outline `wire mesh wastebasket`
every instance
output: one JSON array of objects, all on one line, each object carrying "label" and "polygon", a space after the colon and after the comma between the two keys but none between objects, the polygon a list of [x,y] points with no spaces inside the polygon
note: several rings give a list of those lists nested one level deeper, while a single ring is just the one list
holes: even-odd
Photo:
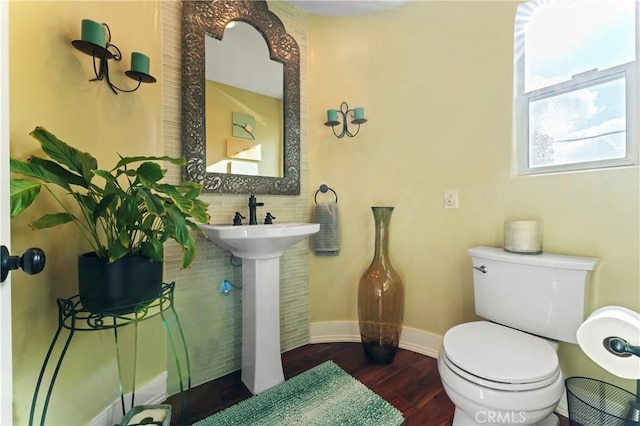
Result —
[{"label": "wire mesh wastebasket", "polygon": [[582,377],[570,377],[565,380],[567,395],[570,426],[640,426],[640,422],[627,419],[627,415],[636,400],[636,396],[630,392],[608,383],[594,379]]}]

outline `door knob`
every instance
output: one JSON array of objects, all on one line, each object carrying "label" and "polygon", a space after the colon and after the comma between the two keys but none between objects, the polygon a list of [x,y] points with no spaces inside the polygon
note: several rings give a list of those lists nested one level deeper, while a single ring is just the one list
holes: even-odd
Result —
[{"label": "door knob", "polygon": [[2,245],[0,248],[0,282],[4,282],[11,270],[22,268],[25,273],[30,274],[37,274],[43,270],[45,265],[45,253],[39,248],[30,248],[25,251],[22,256],[12,256],[10,255],[6,246]]}]

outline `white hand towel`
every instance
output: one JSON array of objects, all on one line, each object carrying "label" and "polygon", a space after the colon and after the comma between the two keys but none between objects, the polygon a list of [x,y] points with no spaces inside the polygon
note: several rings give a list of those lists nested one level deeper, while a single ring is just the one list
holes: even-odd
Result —
[{"label": "white hand towel", "polygon": [[339,213],[337,203],[333,202],[332,203],[316,204],[313,215],[313,222],[320,224],[320,229],[318,233],[312,235],[312,245],[316,255],[321,256],[338,256],[340,249],[340,234]]}]

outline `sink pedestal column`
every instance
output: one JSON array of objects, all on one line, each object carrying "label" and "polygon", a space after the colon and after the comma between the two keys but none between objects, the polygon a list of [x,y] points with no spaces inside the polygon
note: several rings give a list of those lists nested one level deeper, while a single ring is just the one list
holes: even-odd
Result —
[{"label": "sink pedestal column", "polygon": [[[284,381],[280,348],[279,272],[280,257],[265,259],[256,259],[242,258],[242,277],[242,367],[241,378],[243,382],[253,394],[258,394]],[[257,286],[258,276],[260,282]]]},{"label": "sink pedestal column", "polygon": [[243,264],[242,315],[242,381],[253,394],[258,394],[284,381],[280,349],[279,268],[280,258],[285,250],[298,242],[319,231],[321,225],[306,223],[280,223],[272,224],[243,226],[200,224],[200,228],[206,233],[208,238],[221,248],[231,251],[233,255],[242,259]]}]

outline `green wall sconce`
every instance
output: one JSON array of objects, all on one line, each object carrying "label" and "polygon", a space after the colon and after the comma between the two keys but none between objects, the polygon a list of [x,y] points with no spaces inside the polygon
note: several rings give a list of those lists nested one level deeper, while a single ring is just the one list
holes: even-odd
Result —
[{"label": "green wall sconce", "polygon": [[126,71],[125,75],[138,82],[137,86],[132,89],[121,89],[111,82],[109,74],[108,61],[112,59],[119,62],[122,58],[121,50],[111,42],[111,34],[108,25],[104,23],[101,24],[92,20],[87,19],[83,19],[81,39],[72,41],[72,45],[77,49],[82,52],[93,57],[93,61],[95,77],[89,81],[100,81],[105,80],[112,91],[116,94],[119,92],[132,92],[138,89],[141,83],[155,83],[156,79],[149,74],[150,61],[149,57],[142,53],[134,51],[131,55],[131,70]]},{"label": "green wall sconce", "polygon": [[[364,108],[358,107],[350,109],[346,102],[342,102],[339,110],[331,109],[327,110],[327,120],[324,124],[331,127],[335,136],[339,138],[346,136],[351,137],[355,137],[358,133],[360,129],[360,125],[365,123],[368,121],[364,117]],[[348,118],[352,118],[351,124],[358,125],[354,133],[349,129],[348,122]],[[342,127],[340,134],[335,130],[337,125],[339,130],[341,125]]]}]

